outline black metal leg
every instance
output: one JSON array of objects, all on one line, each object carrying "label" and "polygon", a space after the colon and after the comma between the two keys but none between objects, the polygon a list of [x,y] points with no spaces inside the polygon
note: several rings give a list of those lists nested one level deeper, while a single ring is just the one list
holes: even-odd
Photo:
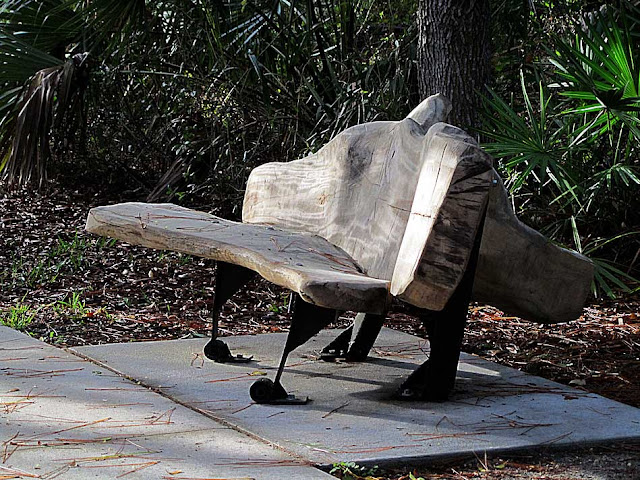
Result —
[{"label": "black metal leg", "polygon": [[244,267],[223,262],[217,262],[217,269],[215,290],[212,311],[212,326],[211,339],[204,348],[204,353],[207,358],[219,363],[236,362],[243,363],[251,361],[253,357],[245,357],[241,355],[232,355],[228,347],[222,340],[218,339],[218,328],[219,316],[222,308],[225,303],[250,280],[255,276],[255,272]]},{"label": "black metal leg", "polygon": [[280,382],[288,356],[292,351],[307,341],[327,325],[335,320],[338,311],[316,306],[302,300],[299,295],[294,294],[292,303],[293,315],[290,329],[274,382],[264,377],[254,383],[250,390],[251,398],[258,403],[277,404],[307,404],[308,398],[298,398],[288,394]]},{"label": "black metal leg", "polygon": [[359,312],[354,322],[351,344],[347,353],[346,361],[365,361],[383,326],[386,315],[364,314]]},{"label": "black metal leg", "polygon": [[[421,318],[427,330],[430,346],[430,354],[428,360],[415,370],[402,385],[397,394],[399,399],[410,400],[445,401],[454,386],[469,302],[460,299],[458,304],[450,302],[441,312],[426,312]],[[453,295],[451,300],[455,302]]]},{"label": "black metal leg", "polygon": [[321,359],[328,361],[332,361],[338,358],[343,358],[348,361],[365,361],[384,323],[385,315],[381,315],[358,313],[352,325],[345,330],[321,352]]},{"label": "black metal leg", "polygon": [[442,311],[425,311],[420,317],[427,331],[430,345],[430,354],[428,360],[415,370],[401,386],[396,394],[396,398],[407,400],[445,401],[454,387],[457,369],[472,290],[480,248],[484,218],[483,214],[466,270],[458,286]]}]

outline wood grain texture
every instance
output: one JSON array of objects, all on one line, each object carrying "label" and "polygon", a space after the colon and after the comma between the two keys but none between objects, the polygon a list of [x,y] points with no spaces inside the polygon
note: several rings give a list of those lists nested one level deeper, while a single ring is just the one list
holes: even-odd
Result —
[{"label": "wood grain texture", "polygon": [[315,233],[347,252],[363,269],[371,277],[387,280],[391,278],[414,196],[418,177],[423,161],[422,155],[426,132],[434,123],[443,120],[450,108],[449,101],[438,95],[427,99],[403,120],[396,122],[376,122],[355,126],[339,134],[315,154],[297,161],[285,163],[268,163],[253,170],[248,180],[243,207],[243,222],[276,225],[286,229]]},{"label": "wood grain texture", "polygon": [[542,323],[553,323],[572,320],[579,317],[589,292],[594,270],[592,262],[579,253],[558,247],[543,235],[519,221],[513,211],[504,185],[496,173],[496,184],[490,191],[488,207],[473,293],[474,300],[491,304],[503,310],[507,314]]},{"label": "wood grain texture", "polygon": [[358,265],[343,251],[318,236],[306,233],[287,232],[275,227],[243,224],[222,219],[209,214],[169,204],[124,203],[116,205],[93,208],[88,215],[86,230],[99,235],[117,238],[132,244],[159,249],[176,251],[239,265],[252,269],[268,280],[297,292],[307,302],[321,306],[342,310],[353,310],[371,313],[383,313],[387,309],[389,282],[368,277],[360,272]]},{"label": "wood grain texture", "polygon": [[440,122],[431,128],[426,137],[422,154],[424,160],[409,218],[391,282],[391,293],[413,305],[431,310],[443,310],[464,274],[494,177],[491,158],[482,151],[475,140],[458,128]]}]

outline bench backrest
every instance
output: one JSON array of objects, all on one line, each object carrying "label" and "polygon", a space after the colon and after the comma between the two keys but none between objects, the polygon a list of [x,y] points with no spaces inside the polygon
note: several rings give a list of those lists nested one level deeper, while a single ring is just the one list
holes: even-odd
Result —
[{"label": "bench backrest", "polygon": [[425,100],[402,121],[373,122],[353,127],[339,134],[316,153],[297,161],[265,164],[253,170],[248,180],[243,207],[243,222],[266,224],[319,235],[341,248],[357,261],[368,275],[376,278],[391,279],[413,201],[420,172],[424,161],[429,128],[445,119],[450,109],[449,101],[438,94]]}]

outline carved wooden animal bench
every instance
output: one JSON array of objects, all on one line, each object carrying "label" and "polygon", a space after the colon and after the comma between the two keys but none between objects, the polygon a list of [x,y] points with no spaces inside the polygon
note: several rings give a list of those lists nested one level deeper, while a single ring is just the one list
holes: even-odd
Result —
[{"label": "carved wooden animal bench", "polygon": [[275,380],[262,379],[251,385],[251,397],[259,403],[293,403],[306,401],[287,394],[280,381],[288,354],[333,321],[339,311],[359,311],[355,323],[322,351],[325,357],[341,357],[355,361],[366,358],[380,330],[393,295],[418,308],[430,340],[430,358],[409,377],[398,391],[398,398],[444,400],[453,387],[469,302],[473,299],[494,305],[510,314],[545,323],[571,320],[579,316],[594,272],[589,259],[554,245],[540,234],[518,221],[511,209],[505,188],[492,166],[492,160],[467,133],[443,122],[451,106],[443,96],[430,96],[402,121],[373,122],[348,128],[316,153],[297,161],[265,164],[252,171],[246,189],[241,224],[170,204],[127,203],[91,209],[85,228],[90,232],[149,247],[176,251],[217,260],[212,337],[205,349],[206,356],[218,362],[251,360],[241,356],[234,356],[217,336],[218,315],[224,303],[256,274],[294,292],[292,323]]}]

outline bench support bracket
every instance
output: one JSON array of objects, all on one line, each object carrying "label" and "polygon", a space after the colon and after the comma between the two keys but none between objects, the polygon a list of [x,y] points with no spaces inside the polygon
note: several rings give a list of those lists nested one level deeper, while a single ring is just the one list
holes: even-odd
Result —
[{"label": "bench support bracket", "polygon": [[321,359],[327,361],[334,361],[337,359],[343,359],[347,361],[365,361],[383,325],[385,318],[385,314],[381,315],[358,313],[352,325],[346,329],[334,340],[321,351]]},{"label": "bench support bracket", "polygon": [[399,388],[394,397],[400,400],[408,400],[445,401],[454,387],[457,369],[474,281],[479,254],[482,234],[486,213],[486,209],[479,226],[465,272],[458,286],[442,311],[423,310],[420,317],[426,329],[430,345],[430,352],[428,360],[415,370]]},{"label": "bench support bracket", "polygon": [[217,268],[213,306],[212,309],[212,326],[211,339],[204,348],[204,353],[207,358],[219,363],[245,363],[251,361],[253,357],[246,357],[242,355],[233,355],[227,345],[223,341],[218,338],[218,325],[220,313],[224,304],[256,275],[255,272],[244,267],[224,262],[217,262]]},{"label": "bench support bracket", "polygon": [[263,378],[255,382],[250,389],[251,398],[257,403],[268,404],[305,404],[309,401],[308,397],[297,398],[293,395],[289,395],[281,384],[281,379],[288,356],[292,351],[307,341],[327,325],[336,319],[338,311],[313,305],[302,300],[298,294],[294,294],[292,298],[292,310],[293,314],[290,329],[276,375],[274,380]]}]

